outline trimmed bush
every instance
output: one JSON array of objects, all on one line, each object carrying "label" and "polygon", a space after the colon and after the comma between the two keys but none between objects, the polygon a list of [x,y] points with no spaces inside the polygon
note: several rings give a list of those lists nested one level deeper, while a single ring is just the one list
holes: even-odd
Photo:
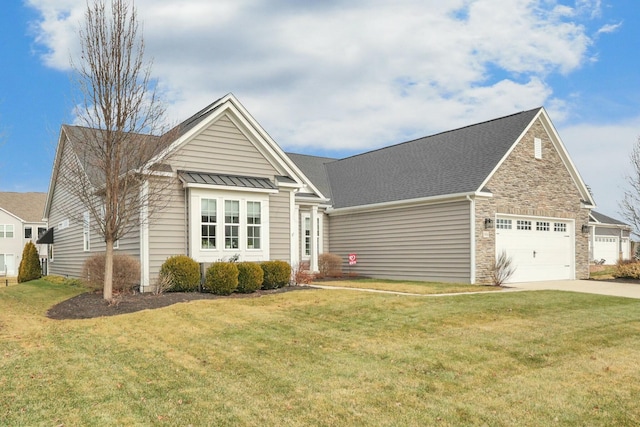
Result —
[{"label": "trimmed bush", "polygon": [[342,276],[342,260],[340,256],[335,254],[329,253],[323,253],[318,256],[318,267],[319,271],[322,276],[331,276],[338,277]]},{"label": "trimmed bush", "polygon": [[18,279],[17,279],[19,283],[37,279],[42,276],[42,271],[39,256],[35,244],[30,241],[23,247],[22,258],[19,265]]},{"label": "trimmed bush", "polygon": [[629,260],[625,261],[619,261],[617,264],[613,275],[615,278],[640,279],[640,262],[633,260]]},{"label": "trimmed bush", "polygon": [[226,262],[215,262],[207,269],[205,278],[204,289],[212,293],[220,295],[228,295],[234,292],[238,287],[238,279],[239,271],[236,263]]},{"label": "trimmed bush", "polygon": [[252,262],[241,262],[236,264],[239,272],[238,279],[238,286],[237,291],[241,293],[251,293],[256,291],[261,288],[263,282],[264,274],[262,269],[259,264]]},{"label": "trimmed bush", "polygon": [[264,274],[262,289],[276,289],[288,285],[290,281],[291,273],[291,267],[286,261],[265,261],[260,264]]},{"label": "trimmed bush", "polygon": [[192,292],[197,291],[200,283],[200,266],[195,260],[185,255],[176,255],[166,259],[162,265],[159,274],[159,283],[164,283],[167,287],[166,291],[181,292]]},{"label": "trimmed bush", "polygon": [[[139,285],[140,279],[140,264],[138,260],[128,255],[113,254],[113,282],[112,284],[114,292],[132,292]],[[82,273],[82,278],[87,285],[94,289],[103,289],[104,285],[105,255],[103,252],[92,256],[84,262]]]}]

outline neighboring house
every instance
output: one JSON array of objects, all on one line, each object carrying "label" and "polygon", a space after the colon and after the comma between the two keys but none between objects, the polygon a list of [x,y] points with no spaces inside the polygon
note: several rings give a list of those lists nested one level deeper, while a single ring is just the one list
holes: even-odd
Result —
[{"label": "neighboring house", "polygon": [[[588,278],[589,250],[588,224],[590,210],[595,204],[543,107],[340,160],[296,154],[285,154],[233,95],[226,95],[178,126],[175,138],[161,154],[143,166],[164,171],[164,176],[174,183],[169,207],[120,241],[117,250],[140,258],[142,290],[149,290],[163,261],[169,256],[184,253],[205,264],[239,254],[241,260],[285,260],[295,267],[302,262],[316,272],[319,253],[334,252],[346,261],[348,254],[356,254],[356,264],[348,267],[353,272],[374,277],[474,283],[490,283],[491,267],[498,253],[505,250],[518,267],[511,281]],[[78,276],[85,258],[104,249],[104,243],[87,230],[83,209],[58,184],[57,174],[64,173],[65,162],[80,160],[81,153],[73,152],[68,141],[83,133],[70,126],[62,126],[44,215],[55,228],[50,273]]]},{"label": "neighboring house", "polygon": [[[30,241],[36,243],[37,238],[46,231],[46,223],[42,217],[47,194],[39,192],[18,193],[14,192],[0,192],[0,275],[17,276],[20,261],[25,244]],[[37,247],[42,259],[47,257],[46,246],[38,244]]]},{"label": "neighboring house", "polygon": [[609,265],[616,264],[620,259],[625,260],[631,259],[631,244],[630,240],[631,226],[623,222],[591,210],[590,217],[590,259],[600,263],[604,259],[604,264]]}]

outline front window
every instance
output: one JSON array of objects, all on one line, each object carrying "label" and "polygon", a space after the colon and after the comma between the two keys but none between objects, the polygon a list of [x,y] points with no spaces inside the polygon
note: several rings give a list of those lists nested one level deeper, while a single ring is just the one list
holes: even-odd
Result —
[{"label": "front window", "polygon": [[235,200],[225,200],[225,217],[224,221],[225,225],[225,249],[239,249],[239,226],[240,220],[239,201]]},{"label": "front window", "polygon": [[42,235],[48,230],[44,227],[38,227],[38,238],[42,237]]},{"label": "front window", "polygon": [[32,237],[32,228],[30,227],[25,227],[24,232],[24,238],[27,239],[31,239]]},{"label": "front window", "polygon": [[261,245],[260,241],[261,231],[261,202],[253,202],[249,201],[247,204],[247,249],[260,249]]},{"label": "front window", "polygon": [[215,199],[202,199],[201,204],[201,249],[216,249],[216,228],[217,224],[216,201]]}]

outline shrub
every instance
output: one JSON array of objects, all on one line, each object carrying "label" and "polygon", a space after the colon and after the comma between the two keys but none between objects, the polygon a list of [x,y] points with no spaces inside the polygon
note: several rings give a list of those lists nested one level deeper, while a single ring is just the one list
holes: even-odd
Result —
[{"label": "shrub", "polygon": [[22,258],[19,265],[18,282],[20,283],[40,278],[42,275],[42,271],[39,256],[35,244],[30,241],[23,247]]},{"label": "shrub", "polygon": [[309,272],[309,262],[301,261],[296,269],[294,269],[293,275],[293,279],[294,283],[298,285],[311,283],[314,279],[314,275]]},{"label": "shrub", "polygon": [[241,262],[236,264],[239,272],[238,279],[238,286],[237,291],[243,293],[251,293],[261,288],[263,282],[264,274],[262,268],[257,263],[251,262]]},{"label": "shrub", "polygon": [[286,261],[265,261],[260,264],[264,274],[262,289],[276,289],[288,285],[291,277],[291,267]]},{"label": "shrub", "polygon": [[215,262],[207,269],[206,274],[204,289],[212,293],[220,295],[228,295],[234,292],[238,286],[238,279],[239,271],[236,263],[226,262]]},{"label": "shrub", "polygon": [[633,260],[627,260],[625,261],[619,261],[616,266],[613,276],[616,278],[637,279],[640,279],[640,262]]},{"label": "shrub", "polygon": [[181,292],[192,292],[197,290],[200,283],[200,266],[195,260],[185,255],[178,255],[167,258],[160,268],[159,276],[157,286],[160,293],[162,287],[168,291]]},{"label": "shrub", "polygon": [[[113,280],[112,284],[114,292],[133,292],[135,287],[139,285],[140,275],[140,265],[138,260],[128,255],[113,254]],[[103,289],[104,284],[105,254],[101,253],[92,256],[85,261],[83,266],[82,277],[87,285],[95,289]]]},{"label": "shrub", "polygon": [[493,284],[496,286],[501,286],[505,282],[512,276],[515,271],[515,266],[513,266],[511,257],[507,256],[506,251],[503,250],[492,265],[490,270]]},{"label": "shrub", "polygon": [[318,256],[318,268],[321,275],[326,276],[333,276],[338,277],[342,275],[342,260],[340,256],[335,254],[329,253],[323,253]]}]

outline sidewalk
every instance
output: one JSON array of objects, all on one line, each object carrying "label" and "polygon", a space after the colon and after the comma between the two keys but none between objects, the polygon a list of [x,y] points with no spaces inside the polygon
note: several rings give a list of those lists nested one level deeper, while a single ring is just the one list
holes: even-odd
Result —
[{"label": "sidewalk", "polygon": [[[564,280],[560,281],[553,281],[531,282],[508,284],[502,292],[526,291],[541,290],[556,290],[577,292],[633,298],[640,299],[640,284],[604,281],[584,280]],[[477,294],[487,294],[492,292],[481,291],[475,292],[450,293],[442,294],[421,294],[359,288],[332,286],[325,286],[312,283],[311,287],[323,289],[344,290],[390,294],[412,296],[427,296],[432,297]]]}]

